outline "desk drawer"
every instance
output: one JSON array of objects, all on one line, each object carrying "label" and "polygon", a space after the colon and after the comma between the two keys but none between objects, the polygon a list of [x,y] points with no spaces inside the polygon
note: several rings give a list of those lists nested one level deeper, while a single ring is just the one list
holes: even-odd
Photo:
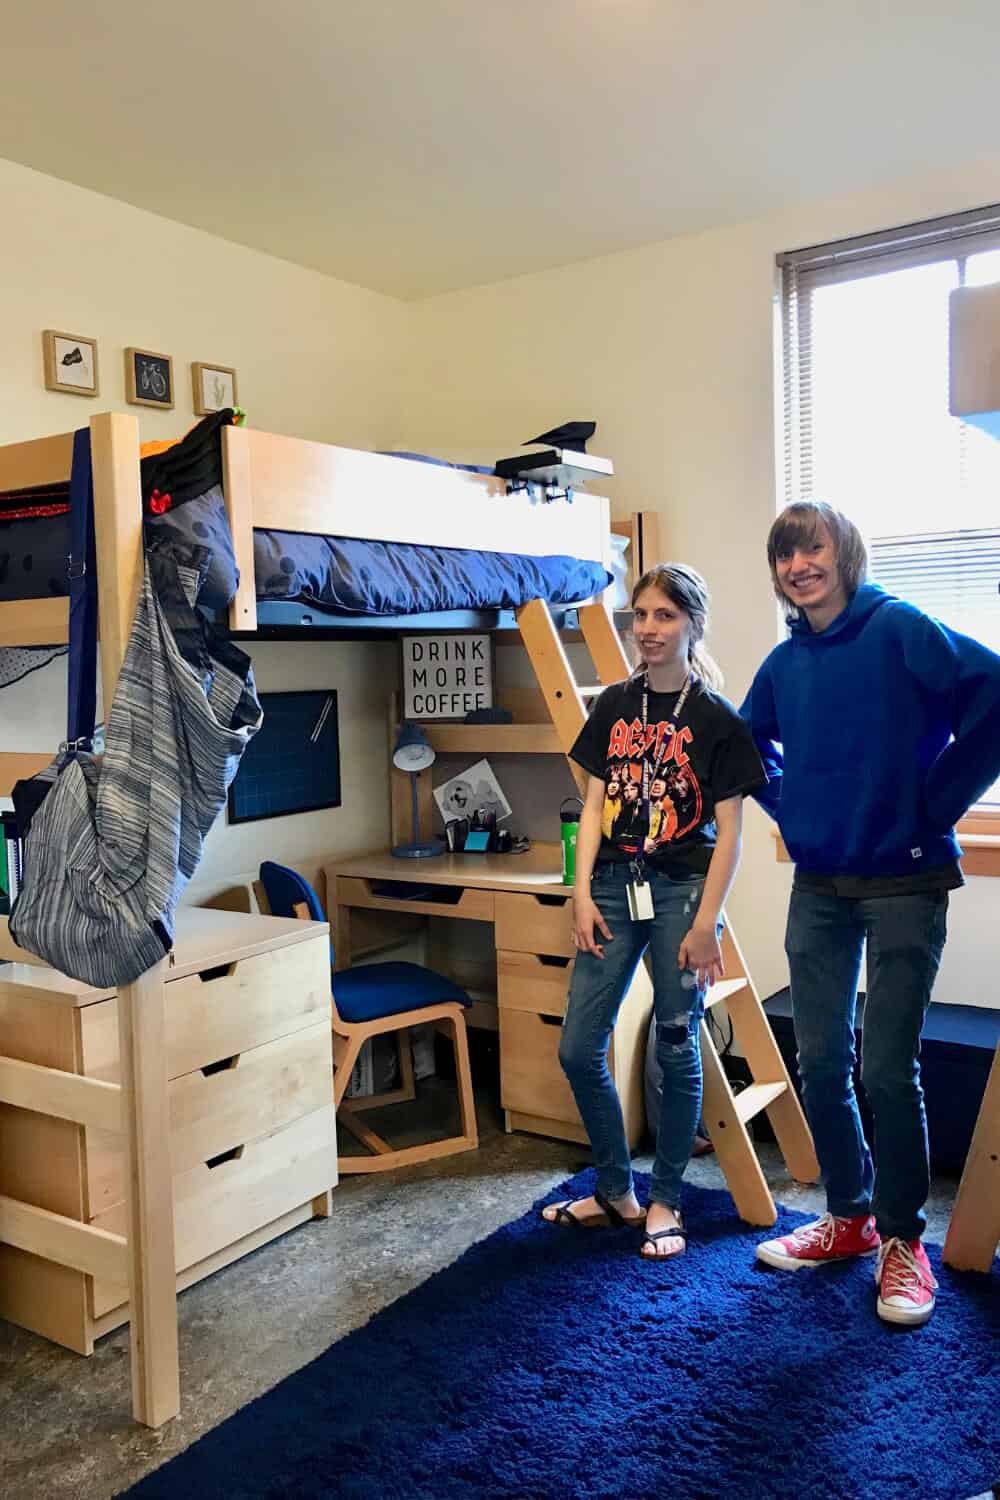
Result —
[{"label": "desk drawer", "polygon": [[[333,1104],[304,1116],[280,1130],[245,1145],[213,1167],[204,1162],[174,1177],[176,1269],[180,1272],[214,1254],[330,1188],[337,1180],[337,1155]],[[124,1288],[111,1283],[94,1281],[94,1317],[99,1317],[125,1300]],[[125,1233],[125,1205],[120,1203],[94,1219],[96,1226],[118,1233]]]},{"label": "desk drawer", "polygon": [[[324,1021],[232,1058],[219,1060],[209,1071],[198,1070],[171,1081],[168,1088],[172,1169],[174,1177],[246,1142],[267,1136],[303,1115],[319,1110],[332,1099],[332,1039],[329,1025]],[[124,1163],[120,1137],[104,1131],[88,1130],[85,1137],[89,1218],[120,1202],[124,1196]]]},{"label": "desk drawer", "polygon": [[[320,936],[166,983],[165,990],[165,1023],[168,1078],[175,1078],[263,1045],[277,1038],[330,1019],[331,994],[328,938]],[[108,999],[82,1010],[83,1071],[89,1076],[118,1082],[117,1001]]]},{"label": "desk drawer", "polygon": [[498,1001],[501,1008],[557,1017],[565,1016],[572,961],[563,957],[516,952],[499,951],[497,955]]},{"label": "desk drawer", "polygon": [[[403,902],[400,897],[381,897],[372,890],[373,881],[351,877],[337,877],[337,905],[349,908],[363,908],[492,922],[494,917],[494,894],[492,890],[471,887],[443,886],[425,882],[425,892]],[[408,871],[404,871],[407,886],[420,886],[419,878],[411,879]]]},{"label": "desk drawer", "polygon": [[497,892],[496,896],[495,919],[497,948],[537,954],[573,956],[571,897],[568,893],[541,897],[526,893]]},{"label": "desk drawer", "polygon": [[558,1060],[558,1051],[562,1029],[557,1017],[524,1011],[500,1008],[501,1103],[506,1110],[556,1121],[581,1122],[571,1090]]}]

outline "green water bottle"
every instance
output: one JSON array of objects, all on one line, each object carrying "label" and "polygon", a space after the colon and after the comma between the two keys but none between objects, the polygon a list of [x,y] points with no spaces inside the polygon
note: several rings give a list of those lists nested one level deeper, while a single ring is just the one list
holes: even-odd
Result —
[{"label": "green water bottle", "polygon": [[562,883],[571,886],[575,883],[576,856],[576,847],[580,816],[583,806],[582,799],[575,796],[564,799],[560,807],[560,816],[562,851]]}]

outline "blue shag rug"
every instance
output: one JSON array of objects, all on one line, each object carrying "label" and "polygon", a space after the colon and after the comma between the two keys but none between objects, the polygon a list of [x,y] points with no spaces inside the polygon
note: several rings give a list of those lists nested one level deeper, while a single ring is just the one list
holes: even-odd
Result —
[{"label": "blue shag rug", "polygon": [[[560,1231],[541,1222],[536,1208],[492,1235],[126,1492],[136,1500],[342,1497],[346,1500],[597,1500],[665,1495],[684,1500],[872,1500],[968,1500],[1000,1477],[1000,1277],[942,1270],[938,1249],[929,1250],[941,1287],[936,1315],[924,1330],[894,1330],[876,1319],[871,1260],[792,1275],[756,1266],[752,1252],[762,1233],[738,1221],[727,1193],[690,1188],[684,1196],[691,1248],[668,1265],[641,1262],[634,1231]],[[589,1171],[548,1194],[545,1203],[593,1190]],[[809,1216],[782,1210],[774,1233],[785,1233]]]}]

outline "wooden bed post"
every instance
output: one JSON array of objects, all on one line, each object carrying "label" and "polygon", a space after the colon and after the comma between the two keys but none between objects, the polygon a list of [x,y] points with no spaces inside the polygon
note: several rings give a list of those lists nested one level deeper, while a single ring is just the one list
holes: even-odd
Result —
[{"label": "wooden bed post", "polygon": [[123,413],[103,413],[90,420],[95,515],[103,698],[104,712],[108,713],[136,609],[142,578],[143,560],[138,421]]},{"label": "wooden bed post", "polygon": [[[133,1414],[138,1421],[155,1428],[177,1415],[180,1409],[172,1182],[164,1037],[164,961],[130,984],[119,987],[117,1004],[121,1071],[122,1126],[126,1165],[126,1235],[130,1305]],[[94,487],[103,709],[108,716],[129,637],[142,580],[143,556],[138,421],[122,413],[95,416],[90,423]]]}]

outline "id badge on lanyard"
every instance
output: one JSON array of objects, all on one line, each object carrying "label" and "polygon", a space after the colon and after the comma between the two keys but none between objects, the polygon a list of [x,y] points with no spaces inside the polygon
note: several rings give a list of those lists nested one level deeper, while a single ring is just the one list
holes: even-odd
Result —
[{"label": "id badge on lanyard", "polygon": [[[630,916],[633,921],[652,920],[654,914],[652,894],[643,863],[643,850],[641,846],[630,865],[631,878],[627,886],[627,898]],[[644,743],[642,781],[642,805],[646,830],[650,828],[650,786],[655,774],[659,771],[662,754],[651,771]],[[676,729],[693,680],[690,673],[675,705],[673,717]],[[642,726],[644,742],[648,729],[648,675],[643,684]]]},{"label": "id badge on lanyard", "polygon": [[654,914],[651,889],[642,864],[633,860],[630,864],[631,878],[626,887],[630,917],[634,921],[652,920]]}]

